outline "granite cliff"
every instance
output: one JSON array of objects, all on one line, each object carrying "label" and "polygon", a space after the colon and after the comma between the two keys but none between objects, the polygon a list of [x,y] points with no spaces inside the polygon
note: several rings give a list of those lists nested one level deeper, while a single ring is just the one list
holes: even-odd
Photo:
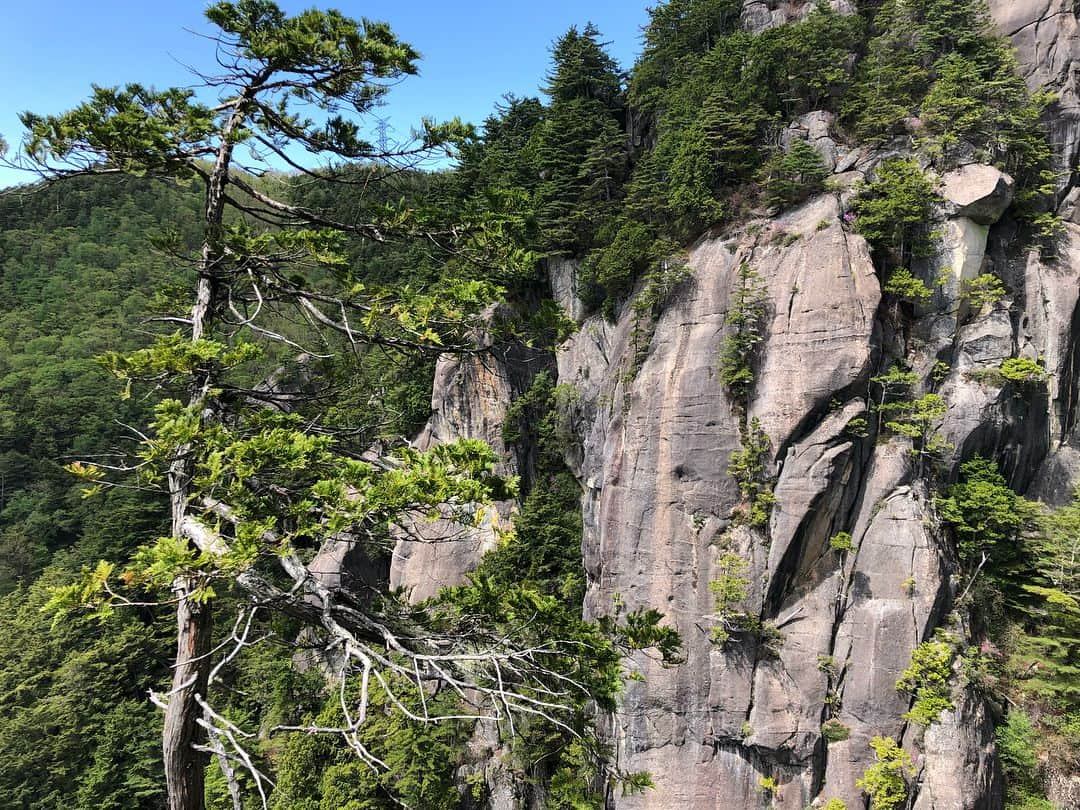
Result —
[{"label": "granite cliff", "polygon": [[[898,362],[918,373],[917,394],[936,393],[948,407],[934,421],[952,477],[960,460],[978,453],[998,460],[1015,490],[1054,504],[1066,500],[1080,471],[1076,410],[1080,275],[1080,189],[1073,171],[1080,151],[1080,110],[1076,89],[1078,12],[1072,2],[991,2],[994,19],[1016,47],[1028,86],[1058,93],[1048,115],[1058,174],[1055,202],[1065,225],[1055,254],[1015,246],[1018,225],[1005,213],[1013,194],[1012,179],[993,167],[970,163],[942,176],[927,171],[941,194],[935,255],[921,260],[942,282],[932,298],[902,319],[885,303],[868,244],[844,220],[852,189],[892,153],[844,143],[827,112],[810,113],[789,124],[784,142],[808,141],[834,173],[830,190],[785,213],[758,217],[701,238],[688,251],[689,272],[659,316],[645,324],[629,300],[613,320],[589,314],[575,294],[577,267],[570,259],[549,261],[552,295],[580,328],[555,354],[559,381],[577,389],[570,419],[576,439],[566,458],[582,488],[588,617],[653,606],[663,611],[684,639],[685,663],[664,669],[643,653],[632,665],[645,677],[629,684],[607,733],[620,768],[649,771],[657,787],[640,795],[611,797],[611,807],[633,810],[822,806],[835,797],[851,808],[867,806],[856,782],[875,758],[867,742],[877,734],[903,741],[916,769],[910,806],[918,810],[988,810],[1004,806],[991,713],[980,695],[957,678],[952,708],[924,732],[903,719],[911,699],[895,688],[916,647],[943,627],[965,634],[965,616],[952,611],[962,582],[910,439],[872,430],[870,380]],[[517,358],[443,360],[423,443],[461,436],[487,438],[500,447],[498,424],[541,360]],[[740,269],[749,264],[763,280],[766,317],[753,388],[740,403],[720,381],[718,361]],[[404,541],[392,566],[392,580],[424,597],[437,585],[458,582],[494,540],[488,527],[421,560]],[[727,467],[754,419],[767,439],[766,476],[774,481],[775,501],[766,525],[755,528],[736,518],[745,498]],[[744,611],[769,632],[742,633],[726,644],[716,644],[717,598],[709,585],[724,576],[732,553],[746,562]],[[1045,393],[1028,396],[990,372],[1013,357],[1038,359],[1050,373]],[[813,4],[746,1],[742,24],[755,31],[800,18]],[[1011,293],[976,310],[960,297],[961,283],[992,271]],[[1060,807],[1077,806],[1078,780],[1062,774],[1053,797]],[[843,739],[825,740],[822,727],[843,727]],[[850,547],[839,551],[829,539],[850,533]],[[841,2],[833,8],[849,14],[856,4]],[[510,790],[497,806],[513,807]]]}]

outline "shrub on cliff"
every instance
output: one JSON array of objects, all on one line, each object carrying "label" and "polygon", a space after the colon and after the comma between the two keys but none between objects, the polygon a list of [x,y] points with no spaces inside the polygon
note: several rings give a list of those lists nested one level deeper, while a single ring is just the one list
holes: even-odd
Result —
[{"label": "shrub on cliff", "polygon": [[765,165],[762,171],[763,182],[767,201],[772,205],[785,206],[801,202],[824,187],[824,182],[830,173],[818,151],[802,139],[794,141],[789,150],[776,153]]},{"label": "shrub on cliff", "polygon": [[744,406],[755,379],[754,360],[759,345],[764,339],[765,319],[767,314],[768,294],[764,279],[748,264],[743,263],[738,272],[737,283],[732,292],[730,308],[725,318],[725,325],[731,330],[721,345],[719,363],[720,379],[735,401]]},{"label": "shrub on cliff", "polygon": [[939,199],[932,183],[913,159],[893,158],[882,163],[875,170],[872,180],[861,187],[852,207],[856,231],[867,239],[873,249],[888,267],[906,267],[913,256],[924,255],[930,251],[932,240],[931,222],[935,206]]},{"label": "shrub on cliff", "polygon": [[896,810],[905,804],[908,794],[908,785],[907,780],[914,776],[915,770],[910,756],[891,738],[878,736],[870,739],[870,746],[875,754],[876,762],[867,769],[855,785],[870,796],[870,810]]}]

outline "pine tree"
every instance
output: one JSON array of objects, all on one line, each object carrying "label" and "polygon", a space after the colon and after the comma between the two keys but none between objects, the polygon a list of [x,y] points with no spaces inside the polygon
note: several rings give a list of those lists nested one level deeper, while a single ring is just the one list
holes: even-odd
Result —
[{"label": "pine tree", "polygon": [[545,90],[551,98],[543,123],[538,127],[535,137],[536,166],[542,181],[537,193],[537,217],[544,244],[553,251],[582,254],[594,246],[595,235],[606,218],[614,212],[613,202],[619,195],[628,170],[627,137],[623,134],[624,104],[620,76],[615,63],[605,51],[597,30],[591,24],[580,33],[573,27],[553,46],[553,64]]},{"label": "pine tree", "polygon": [[635,67],[630,88],[630,93],[635,105],[648,114],[655,115],[663,111],[665,89],[681,82],[686,76],[695,59],[709,52],[721,39],[738,29],[743,3],[739,0],[668,0],[648,9],[650,19],[644,30],[644,49]]},{"label": "pine tree", "polygon": [[800,139],[795,141],[788,151],[779,153],[769,160],[763,168],[762,172],[767,200],[774,205],[789,205],[800,202],[821,189],[830,173],[818,151],[805,141]]},{"label": "pine tree", "polygon": [[[1018,641],[1012,668],[1023,675],[1018,684],[1019,688],[1033,697],[1048,701],[1061,726],[1080,723],[1080,489],[1070,504],[1047,515],[1043,522],[1043,531],[1028,539],[1026,566],[1021,567],[1015,580],[1020,583],[1022,594],[1014,597],[1021,612],[1025,633]],[[1080,750],[1080,735],[1075,735],[1072,743],[1074,750]]]},{"label": "pine tree", "polygon": [[623,109],[621,80],[617,64],[605,50],[606,43],[600,42],[600,32],[592,23],[588,23],[581,33],[573,26],[554,43],[552,50],[553,66],[547,77],[543,91],[550,97],[553,104],[588,98],[600,102],[609,112],[618,113]]}]

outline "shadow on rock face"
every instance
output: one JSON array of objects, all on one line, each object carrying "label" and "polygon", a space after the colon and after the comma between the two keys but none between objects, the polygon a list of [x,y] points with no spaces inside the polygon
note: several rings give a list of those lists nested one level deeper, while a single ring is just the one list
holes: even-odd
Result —
[{"label": "shadow on rock face", "polygon": [[853,573],[850,594],[850,600],[854,601],[873,598],[873,593],[870,584],[870,580],[866,573],[859,571]]}]

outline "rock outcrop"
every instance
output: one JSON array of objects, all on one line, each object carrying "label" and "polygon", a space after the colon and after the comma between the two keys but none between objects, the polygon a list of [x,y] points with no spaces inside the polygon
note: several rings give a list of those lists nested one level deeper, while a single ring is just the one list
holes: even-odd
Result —
[{"label": "rock outcrop", "polygon": [[[505,446],[502,437],[502,428],[510,403],[528,388],[533,376],[549,364],[549,357],[521,346],[496,347],[485,341],[489,352],[463,356],[445,355],[437,361],[431,406],[432,415],[413,443],[420,450],[463,438],[484,439],[502,460],[495,471],[500,475],[513,476],[527,473],[528,459],[520,459]],[[401,522],[389,569],[390,587],[405,589],[414,602],[436,595],[441,588],[459,584],[476,568],[483,554],[495,548],[501,532],[509,528],[508,519],[516,504],[508,500],[485,511],[478,522],[465,525],[450,519],[432,519],[426,514],[408,516]]]},{"label": "rock outcrop", "polygon": [[578,287],[578,264],[572,260],[561,257],[553,257],[547,260],[547,266],[552,298],[563,310],[570,319],[579,324],[585,320],[588,314],[587,309],[580,297]]},{"label": "rock outcrop", "polygon": [[[741,20],[744,28],[752,33],[756,33],[804,18],[811,13],[817,4],[816,0],[744,0]],[[854,13],[856,9],[855,0],[828,0],[828,5],[837,12],[847,14]]]},{"label": "rock outcrop", "polygon": [[817,110],[800,116],[781,132],[780,146],[787,151],[796,140],[804,140],[819,153],[826,168],[831,172],[836,168],[842,150],[832,135],[832,129],[835,124],[835,116],[827,111]]},{"label": "rock outcrop", "polygon": [[987,798],[1001,795],[1001,775],[993,765],[994,737],[993,723],[983,703],[967,695],[962,698],[954,709],[943,712],[938,722],[928,728],[918,746],[922,754],[917,763],[919,770],[917,779],[921,787],[911,810],[938,810],[943,807],[958,810],[980,810],[994,805]]},{"label": "rock outcrop", "polygon": [[969,219],[980,226],[988,226],[997,222],[1012,203],[1015,183],[1010,176],[991,166],[980,164],[968,164],[945,174],[942,179],[941,193],[948,205],[948,212],[951,217]]},{"label": "rock outcrop", "polygon": [[[1075,189],[1074,177],[1080,150],[1080,39],[1080,21],[1075,3],[1070,0],[988,0],[992,15],[1000,30],[1011,39],[1029,87],[1033,90],[1044,88],[1055,93],[1056,99],[1046,117],[1050,128],[1050,141],[1054,144],[1058,186],[1061,196],[1065,196]],[[1075,201],[1069,203],[1070,213],[1075,213]]]}]

